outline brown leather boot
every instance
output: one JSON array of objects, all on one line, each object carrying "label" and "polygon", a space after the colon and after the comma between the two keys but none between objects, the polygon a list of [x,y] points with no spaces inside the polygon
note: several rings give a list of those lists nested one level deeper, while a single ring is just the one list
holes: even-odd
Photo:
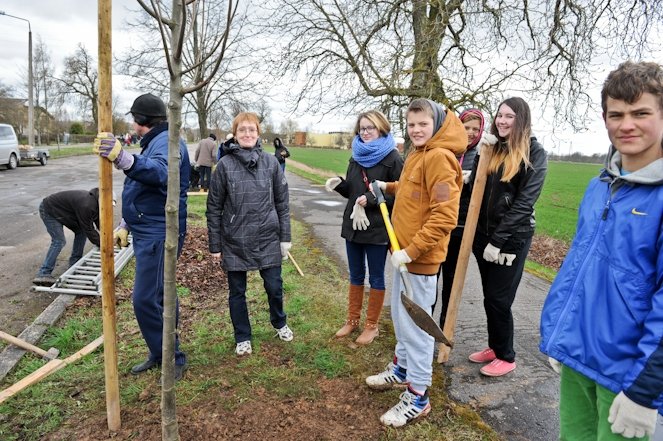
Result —
[{"label": "brown leather boot", "polygon": [[364,285],[354,285],[350,284],[348,298],[348,313],[346,322],[343,327],[336,332],[335,337],[338,338],[346,337],[359,326],[359,318],[360,320],[364,291]]},{"label": "brown leather boot", "polygon": [[365,327],[362,333],[354,342],[360,345],[368,345],[379,335],[378,324],[383,305],[385,293],[385,290],[370,289],[367,310]]}]

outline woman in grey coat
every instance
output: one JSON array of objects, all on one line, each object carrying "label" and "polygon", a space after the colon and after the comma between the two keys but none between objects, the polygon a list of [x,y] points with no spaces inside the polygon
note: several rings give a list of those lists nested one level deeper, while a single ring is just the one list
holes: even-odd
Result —
[{"label": "woman in grey coat", "polygon": [[268,299],[271,323],[282,341],[291,341],[294,335],[286,323],[286,315],[283,308],[283,285],[281,275],[281,262],[286,259],[291,242],[287,180],[275,156],[265,153],[260,144],[260,129],[258,117],[254,113],[242,112],[234,120],[231,128],[237,142],[227,147],[213,174],[207,201],[207,213],[209,248],[214,259],[219,260],[228,277],[230,314],[234,329],[237,356],[251,354],[251,331],[245,295],[246,291],[247,271],[258,270],[263,280]]}]

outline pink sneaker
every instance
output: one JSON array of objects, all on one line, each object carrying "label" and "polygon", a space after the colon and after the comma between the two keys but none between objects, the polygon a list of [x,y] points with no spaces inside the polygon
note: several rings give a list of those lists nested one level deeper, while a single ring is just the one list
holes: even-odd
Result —
[{"label": "pink sneaker", "polygon": [[494,360],[480,369],[480,372],[484,375],[492,377],[496,377],[505,375],[512,371],[516,369],[516,362],[509,362],[502,360],[498,359],[494,359]]},{"label": "pink sneaker", "polygon": [[493,350],[489,348],[484,349],[484,350],[473,353],[469,356],[469,361],[476,363],[487,363],[492,361],[496,359],[496,356]]}]

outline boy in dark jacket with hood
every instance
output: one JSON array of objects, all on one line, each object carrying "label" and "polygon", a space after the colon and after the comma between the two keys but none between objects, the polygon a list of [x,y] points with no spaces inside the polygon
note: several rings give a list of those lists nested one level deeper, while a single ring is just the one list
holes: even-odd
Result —
[{"label": "boy in dark jacket with hood", "polygon": [[541,321],[541,350],[548,355],[553,369],[560,374],[560,440],[617,440],[636,437],[644,441],[653,433],[657,412],[663,411],[663,67],[655,63],[639,63],[625,62],[607,76],[601,95],[604,121],[612,145],[602,174],[590,182],[580,206],[576,236],[544,304]]},{"label": "boy in dark jacket with hood", "polygon": [[[98,230],[99,226],[99,205],[98,201],[99,191],[97,187],[91,190],[71,190],[55,193],[45,198],[39,206],[39,213],[51,238],[51,243],[44,261],[33,282],[36,285],[42,285],[51,286],[56,280],[52,275],[58,256],[66,243],[64,232],[65,226],[74,232],[75,236],[71,255],[69,259],[69,266],[73,266],[82,256],[87,238],[94,245],[99,247],[100,239]],[[113,193],[113,204],[117,198]]]}]

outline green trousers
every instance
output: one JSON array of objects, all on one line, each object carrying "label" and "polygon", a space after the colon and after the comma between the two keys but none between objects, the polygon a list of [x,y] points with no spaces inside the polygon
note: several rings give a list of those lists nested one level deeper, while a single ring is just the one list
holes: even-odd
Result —
[{"label": "green trousers", "polygon": [[[583,375],[562,364],[560,387],[560,441],[618,441],[627,440],[623,436],[612,433],[608,420],[609,410],[616,394]],[[649,437],[645,436],[641,438],[630,438],[631,441],[648,441]]]}]

